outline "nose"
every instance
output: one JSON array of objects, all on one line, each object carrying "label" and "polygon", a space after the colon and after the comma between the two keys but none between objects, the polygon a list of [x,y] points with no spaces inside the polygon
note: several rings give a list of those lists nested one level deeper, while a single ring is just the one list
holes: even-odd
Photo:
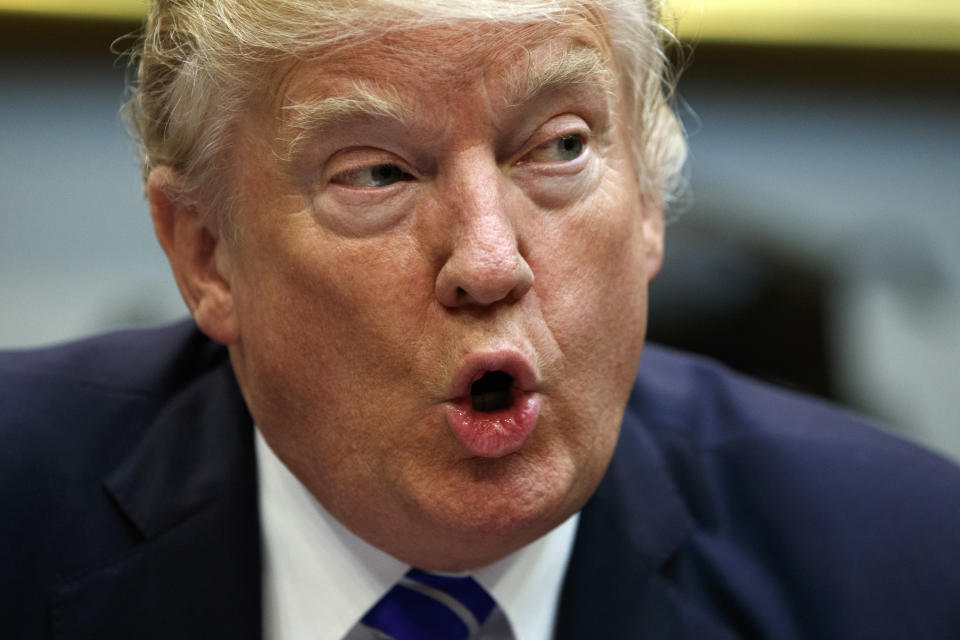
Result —
[{"label": "nose", "polygon": [[532,287],[534,280],[533,271],[521,252],[520,242],[500,181],[504,178],[496,167],[484,177],[478,176],[474,165],[471,179],[460,183],[449,200],[448,212],[455,221],[452,248],[436,278],[436,296],[439,302],[447,307],[488,306],[499,302],[519,300]]}]

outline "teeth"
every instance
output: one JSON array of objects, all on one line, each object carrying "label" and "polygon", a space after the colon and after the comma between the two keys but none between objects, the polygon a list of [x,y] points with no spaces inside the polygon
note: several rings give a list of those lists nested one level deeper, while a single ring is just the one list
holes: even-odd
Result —
[{"label": "teeth", "polygon": [[511,399],[509,390],[490,391],[471,395],[473,409],[482,412],[492,412],[508,408],[511,404]]}]

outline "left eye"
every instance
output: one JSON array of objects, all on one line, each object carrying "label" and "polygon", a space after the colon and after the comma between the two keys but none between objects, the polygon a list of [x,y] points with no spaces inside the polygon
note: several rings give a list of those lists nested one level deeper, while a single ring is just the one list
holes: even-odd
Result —
[{"label": "left eye", "polygon": [[576,159],[583,153],[586,143],[583,134],[570,134],[555,138],[536,148],[527,157],[527,161],[540,162],[562,162]]},{"label": "left eye", "polygon": [[348,171],[335,175],[331,181],[340,184],[356,187],[385,187],[401,181],[412,180],[413,176],[396,165],[390,164],[379,164]]}]

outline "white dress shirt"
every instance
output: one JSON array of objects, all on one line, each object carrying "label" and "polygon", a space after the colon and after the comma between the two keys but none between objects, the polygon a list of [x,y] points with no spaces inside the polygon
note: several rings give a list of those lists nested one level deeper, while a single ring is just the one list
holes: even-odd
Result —
[{"label": "white dress shirt", "polygon": [[[362,540],[337,522],[276,456],[257,429],[256,447],[263,549],[263,607],[265,640],[341,640],[362,637],[354,627],[365,613],[411,568]],[[492,596],[499,607],[480,631],[483,640],[548,640],[552,634],[563,579],[574,540],[579,513],[574,515],[560,526],[534,542],[495,563],[470,573]]]}]

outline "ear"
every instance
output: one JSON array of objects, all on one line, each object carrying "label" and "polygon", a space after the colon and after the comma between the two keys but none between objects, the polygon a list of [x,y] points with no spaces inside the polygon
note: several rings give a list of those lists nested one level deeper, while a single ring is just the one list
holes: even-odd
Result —
[{"label": "ear", "polygon": [[147,193],[155,234],[168,259],[181,294],[198,327],[213,340],[227,345],[237,342],[239,334],[230,285],[229,247],[222,241],[216,216],[208,214],[176,197],[181,176],[170,167],[162,166],[152,170],[147,180]]},{"label": "ear", "polygon": [[658,273],[662,266],[664,255],[664,236],[665,228],[663,200],[649,200],[645,197],[643,205],[644,211],[643,227],[642,232],[646,257],[646,265],[647,283],[651,282]]}]

